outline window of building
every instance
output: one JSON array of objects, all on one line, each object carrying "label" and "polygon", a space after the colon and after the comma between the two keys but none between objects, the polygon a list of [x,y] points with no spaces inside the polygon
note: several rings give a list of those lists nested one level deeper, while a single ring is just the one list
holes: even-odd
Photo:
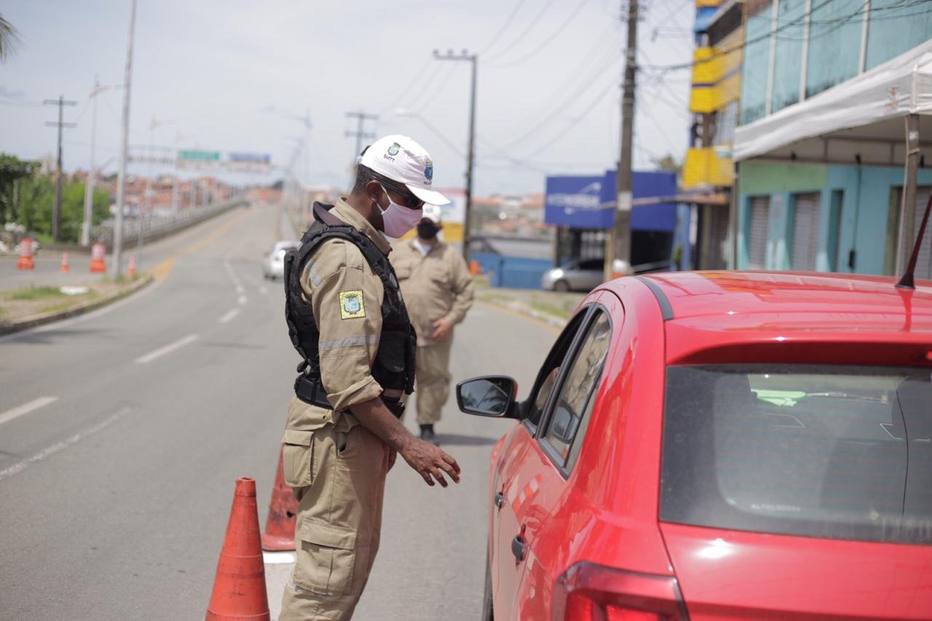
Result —
[{"label": "window of building", "polygon": [[864,0],[833,0],[829,2],[813,3],[810,25],[807,70],[806,96],[809,97],[828,89],[858,74],[862,36]]},{"label": "window of building", "polygon": [[766,252],[769,233],[769,218],[770,196],[758,196],[750,199],[747,233],[748,265],[749,269],[764,269],[766,265]]},{"label": "window of building", "polygon": [[716,122],[713,140],[713,145],[730,145],[733,143],[735,130],[738,118],[738,101],[732,101],[716,112]]},{"label": "window of building", "polygon": [[770,38],[768,34],[771,30],[771,11],[769,3],[758,12],[748,17],[745,32],[745,40],[744,59],[742,72],[740,124],[746,125],[765,116],[767,111],[767,87],[770,68]]},{"label": "window of building", "polygon": [[799,102],[801,69],[803,59],[803,40],[805,32],[805,23],[806,0],[780,0],[778,7],[776,50],[774,62],[774,73],[772,104],[771,113]]},{"label": "window of building", "polygon": [[793,221],[791,245],[791,269],[802,271],[815,271],[817,267],[817,260],[819,244],[821,199],[820,192],[797,194],[793,196]]},{"label": "window of building", "polygon": [[871,69],[929,40],[932,36],[932,11],[929,6],[901,0],[872,0],[868,31],[866,58],[866,68]]},{"label": "window of building", "polygon": [[579,431],[584,414],[590,409],[608,350],[611,336],[611,325],[606,313],[600,311],[592,321],[581,343],[570,368],[566,374],[556,398],[553,402],[542,438],[559,465],[566,466],[569,460],[570,452]]}]

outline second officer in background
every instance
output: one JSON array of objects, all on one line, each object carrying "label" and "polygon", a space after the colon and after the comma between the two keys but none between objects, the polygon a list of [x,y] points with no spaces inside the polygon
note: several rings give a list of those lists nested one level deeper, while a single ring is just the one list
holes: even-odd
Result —
[{"label": "second officer in background", "polygon": [[472,277],[460,252],[442,241],[439,236],[442,226],[439,206],[425,204],[422,218],[417,225],[417,236],[409,241],[398,243],[391,257],[410,318],[417,334],[416,376],[417,380],[416,409],[421,439],[435,441],[434,424],[440,420],[442,409],[449,396],[451,377],[449,369],[454,326],[463,320],[473,301]]}]

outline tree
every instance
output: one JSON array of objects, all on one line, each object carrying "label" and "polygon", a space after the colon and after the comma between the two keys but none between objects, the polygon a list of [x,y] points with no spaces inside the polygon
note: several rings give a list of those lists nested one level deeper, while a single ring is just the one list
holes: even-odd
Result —
[{"label": "tree", "polygon": [[11,54],[19,40],[18,33],[11,23],[0,14],[0,62],[4,61]]},{"label": "tree", "polygon": [[676,172],[680,173],[681,166],[672,155],[668,154],[654,161],[654,163],[659,170]]},{"label": "tree", "polygon": [[0,222],[11,222],[17,220],[19,216],[16,212],[19,184],[20,180],[27,179],[33,176],[38,167],[38,163],[36,162],[22,160],[10,154],[0,153]]}]

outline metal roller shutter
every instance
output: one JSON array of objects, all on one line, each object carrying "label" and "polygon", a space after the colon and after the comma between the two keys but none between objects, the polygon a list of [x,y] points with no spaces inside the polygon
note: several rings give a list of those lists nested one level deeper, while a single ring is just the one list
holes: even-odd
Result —
[{"label": "metal roller shutter", "polygon": [[794,207],[793,235],[791,245],[791,266],[792,270],[809,271],[815,271],[817,266],[817,259],[819,246],[821,193],[806,193],[794,195]]},{"label": "metal roller shutter", "polygon": [[766,254],[769,225],[769,216],[770,196],[752,197],[750,203],[750,210],[748,234],[748,251],[749,269],[764,269],[766,265]]}]

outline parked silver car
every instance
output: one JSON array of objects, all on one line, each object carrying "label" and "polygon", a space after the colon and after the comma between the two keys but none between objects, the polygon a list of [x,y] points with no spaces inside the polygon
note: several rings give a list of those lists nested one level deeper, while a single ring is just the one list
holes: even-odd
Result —
[{"label": "parked silver car", "polygon": [[264,278],[273,280],[283,276],[285,254],[290,249],[298,247],[300,243],[296,241],[277,241],[272,250],[265,258],[263,262],[263,274]]},{"label": "parked silver car", "polygon": [[563,266],[551,269],[543,274],[541,282],[541,287],[546,290],[559,291],[589,291],[603,282],[603,259],[596,258],[567,261]]}]

